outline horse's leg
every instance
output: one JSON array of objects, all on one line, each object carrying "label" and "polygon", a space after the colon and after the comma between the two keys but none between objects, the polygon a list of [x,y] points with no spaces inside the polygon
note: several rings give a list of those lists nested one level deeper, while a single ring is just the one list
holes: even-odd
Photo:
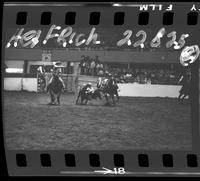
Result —
[{"label": "horse's leg", "polygon": [[55,102],[55,99],[53,93],[52,95],[52,104],[56,103]]},{"label": "horse's leg", "polygon": [[106,101],[106,105],[110,104],[109,103],[108,97],[106,92],[105,94]]},{"label": "horse's leg", "polygon": [[76,100],[76,104],[78,104],[78,101],[80,96],[80,92],[79,91],[78,96]]},{"label": "horse's leg", "polygon": [[116,91],[117,102],[119,102],[119,98],[118,91]]},{"label": "horse's leg", "polygon": [[182,97],[180,99],[180,103],[184,103],[184,98],[186,97],[185,93],[182,93]]},{"label": "horse's leg", "polygon": [[181,96],[181,94],[179,92],[178,100],[180,100]]},{"label": "horse's leg", "polygon": [[56,104],[55,100],[56,98],[55,99],[55,94],[53,92],[52,97],[53,99],[52,100],[53,104]]},{"label": "horse's leg", "polygon": [[183,94],[184,93],[180,93],[178,97],[179,100],[181,100],[181,98]]},{"label": "horse's leg", "polygon": [[187,92],[186,95],[185,93],[182,99],[184,99],[188,96]]},{"label": "horse's leg", "polygon": [[82,95],[81,98],[81,104],[83,104],[84,99]]},{"label": "horse's leg", "polygon": [[50,90],[50,103],[48,104],[53,104],[53,98],[54,100],[53,95],[53,94]]},{"label": "horse's leg", "polygon": [[188,95],[188,100],[186,100],[190,102],[190,97],[188,93],[187,92],[184,96],[183,101],[185,97],[186,98]]},{"label": "horse's leg", "polygon": [[47,93],[49,90],[49,85],[47,85],[46,90]]},{"label": "horse's leg", "polygon": [[111,95],[111,96],[113,103],[113,105],[117,104],[115,103],[114,94]]},{"label": "horse's leg", "polygon": [[87,96],[83,96],[82,94],[82,104],[85,104],[86,105],[88,101],[88,94]]},{"label": "horse's leg", "polygon": [[47,86],[46,92],[49,92],[50,86],[51,85],[50,82]]},{"label": "horse's leg", "polygon": [[59,106],[60,104],[60,94],[61,96],[60,92],[57,96],[57,102]]},{"label": "horse's leg", "polygon": [[183,103],[185,95],[184,93],[180,93],[179,97],[177,98],[179,98],[179,102],[182,103]]},{"label": "horse's leg", "polygon": [[100,92],[99,95],[100,96],[98,96],[100,100],[102,99],[101,94]]}]

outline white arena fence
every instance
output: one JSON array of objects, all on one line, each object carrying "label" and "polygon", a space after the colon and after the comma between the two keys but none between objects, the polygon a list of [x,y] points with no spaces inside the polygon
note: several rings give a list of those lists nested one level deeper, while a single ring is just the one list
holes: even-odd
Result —
[{"label": "white arena fence", "polygon": [[126,84],[118,84],[119,88],[119,96],[137,97],[164,97],[177,98],[179,95],[179,91],[181,88],[181,86],[177,85],[160,85],[144,84],[140,84],[134,83],[128,84],[128,83]]},{"label": "white arena fence", "polygon": [[5,78],[4,79],[4,90],[13,91],[20,91],[24,90],[32,92],[37,92],[37,78],[20,78],[22,77],[15,78],[11,77],[7,77]]},{"label": "white arena fence", "polygon": [[[164,97],[177,98],[179,94],[179,90],[181,89],[181,85],[160,85],[154,84],[156,85],[148,84],[126,83],[120,84],[121,83],[118,84],[119,88],[119,95],[121,96],[134,97]],[[11,91],[21,91],[23,90],[33,92],[37,92],[37,78],[23,78],[19,77],[17,78],[9,77],[5,77],[4,80],[4,90]],[[85,81],[83,77],[81,77],[78,82],[78,89],[82,86],[80,85],[89,81]]]}]

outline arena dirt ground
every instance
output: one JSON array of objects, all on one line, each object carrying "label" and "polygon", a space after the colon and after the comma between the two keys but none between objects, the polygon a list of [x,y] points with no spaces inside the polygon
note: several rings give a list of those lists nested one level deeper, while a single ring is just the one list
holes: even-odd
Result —
[{"label": "arena dirt ground", "polygon": [[65,94],[61,96],[61,106],[51,106],[46,104],[49,102],[49,95],[44,93],[14,92],[5,92],[4,93],[4,132],[6,139],[6,145],[8,149],[21,150],[46,150],[44,149],[56,150],[60,149],[67,150],[127,150],[190,150],[192,145],[190,111],[190,107],[189,103],[180,104],[177,99],[163,98],[140,98],[120,97],[120,102],[114,107],[104,106],[105,100],[93,100],[87,105],[75,105],[76,96],[73,94]]}]

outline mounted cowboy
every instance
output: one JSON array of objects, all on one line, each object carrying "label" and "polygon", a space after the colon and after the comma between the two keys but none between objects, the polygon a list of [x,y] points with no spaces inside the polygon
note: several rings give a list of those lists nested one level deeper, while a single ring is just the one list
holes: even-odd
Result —
[{"label": "mounted cowboy", "polygon": [[51,100],[49,104],[50,105],[60,105],[60,98],[62,90],[64,90],[65,86],[63,81],[61,77],[61,67],[63,67],[61,63],[60,62],[56,62],[58,63],[55,63],[52,71],[52,76],[50,80],[49,85],[47,87],[47,92],[50,92],[50,96]]},{"label": "mounted cowboy", "polygon": [[49,87],[52,82],[54,77],[57,76],[58,76],[58,79],[62,82],[63,88],[64,89],[65,89],[65,85],[64,82],[61,77],[61,67],[63,67],[61,62],[56,62],[53,66],[52,72],[52,76],[47,87],[47,93],[49,91]]},{"label": "mounted cowboy", "polygon": [[97,86],[101,91],[104,95],[106,99],[106,104],[109,104],[108,97],[109,94],[112,99],[113,103],[113,105],[116,103],[114,99],[114,95],[116,95],[117,99],[117,101],[119,101],[119,97],[118,92],[119,86],[118,88],[117,81],[116,82],[115,77],[111,74],[109,73],[106,78],[99,77],[98,81]]},{"label": "mounted cowboy", "polygon": [[98,78],[97,87],[100,88],[105,87],[108,83],[108,82],[112,80],[114,85],[115,87],[116,85],[117,90],[119,88],[117,84],[117,82],[115,78],[112,74],[109,73],[105,78],[101,77]]}]

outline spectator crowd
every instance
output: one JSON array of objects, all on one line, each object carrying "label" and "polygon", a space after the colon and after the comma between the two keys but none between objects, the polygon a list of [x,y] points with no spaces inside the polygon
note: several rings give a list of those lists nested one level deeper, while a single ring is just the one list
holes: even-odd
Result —
[{"label": "spectator crowd", "polygon": [[178,81],[180,77],[180,74],[176,71],[174,69],[162,68],[124,68],[120,66],[116,67],[109,66],[109,64],[100,62],[98,57],[97,55],[94,59],[88,56],[82,56],[79,67],[80,67],[80,74],[83,75],[106,77],[110,75],[113,75],[118,83],[129,83],[150,84],[159,84],[170,85],[174,85],[178,84]]},{"label": "spectator crowd", "polygon": [[85,75],[98,76],[99,72],[103,71],[104,68],[102,63],[99,60],[97,55],[95,58],[92,58],[88,56],[83,56],[80,58],[82,58],[79,65],[80,69],[80,73],[81,75]]},{"label": "spectator crowd", "polygon": [[137,68],[132,68],[128,69],[124,68],[112,68],[107,71],[112,74],[115,78],[118,83],[130,83],[149,84],[157,84],[170,85],[174,85],[178,84],[178,81],[180,77],[180,75],[176,72],[172,70],[167,69],[163,69]]}]

